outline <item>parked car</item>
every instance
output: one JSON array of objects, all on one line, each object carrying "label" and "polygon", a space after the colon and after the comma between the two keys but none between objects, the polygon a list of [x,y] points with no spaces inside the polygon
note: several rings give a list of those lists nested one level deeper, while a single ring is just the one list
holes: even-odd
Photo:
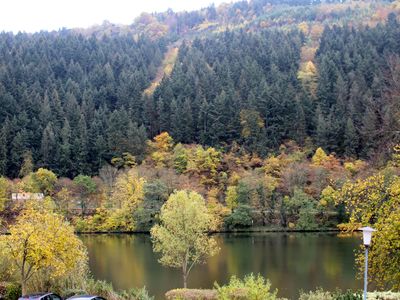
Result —
[{"label": "parked car", "polygon": [[66,300],[106,300],[105,298],[97,296],[89,295],[78,295],[71,297]]},{"label": "parked car", "polygon": [[38,294],[33,294],[25,295],[19,298],[18,300],[62,300],[62,299],[59,295],[52,293],[36,293]]}]

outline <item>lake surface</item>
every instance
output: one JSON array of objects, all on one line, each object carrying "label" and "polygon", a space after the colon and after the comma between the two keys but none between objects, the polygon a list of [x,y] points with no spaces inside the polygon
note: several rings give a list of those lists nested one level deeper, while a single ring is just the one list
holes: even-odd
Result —
[{"label": "lake surface", "polygon": [[[334,233],[239,233],[235,234],[220,234],[216,235],[221,250],[218,255],[210,259],[207,264],[194,267],[189,277],[188,288],[212,288],[214,283],[224,284],[228,282],[231,275],[243,276],[250,273],[261,274],[270,280],[274,289],[279,289],[278,295],[292,299],[297,299],[299,290],[307,291],[319,287],[326,289],[333,290],[337,287],[344,289],[362,289],[361,282],[355,279],[356,273],[354,265],[354,250],[358,248],[361,243],[360,235],[346,236],[341,236]],[[144,234],[128,235],[81,235],[82,240],[88,248],[90,268],[95,278],[112,282],[116,289],[127,289],[146,286],[150,294],[161,300],[165,292],[174,288],[182,287],[182,278],[179,270],[161,266],[157,260],[157,255],[153,253],[150,237]]]}]

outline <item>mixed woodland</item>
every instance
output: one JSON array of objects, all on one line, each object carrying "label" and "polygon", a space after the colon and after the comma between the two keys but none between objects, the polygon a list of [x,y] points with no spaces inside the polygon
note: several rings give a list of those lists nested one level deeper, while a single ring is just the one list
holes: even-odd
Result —
[{"label": "mixed woodland", "polygon": [[3,216],[10,222],[19,211],[9,195],[20,192],[40,192],[54,200],[61,211],[72,220],[80,231],[147,231],[157,220],[159,209],[173,191],[183,189],[193,190],[203,195],[220,220],[221,228],[265,226],[304,229],[327,228],[348,221],[349,215],[342,198],[335,202],[330,195],[349,182],[365,180],[390,168],[394,177],[397,173],[394,156],[398,155],[400,99],[400,25],[397,15],[399,8],[398,2],[375,1],[354,2],[241,1],[191,12],[142,14],[129,26],[118,26],[107,22],[87,29],[64,29],[52,32],[26,33],[0,33],[0,167]]},{"label": "mixed woodland", "polygon": [[[78,267],[84,275],[86,253],[74,236],[74,232],[148,232],[162,222],[162,207],[172,195],[185,195],[184,189],[204,205],[212,225],[209,231],[256,230],[316,230],[337,229],[351,231],[363,225],[371,225],[378,229],[371,253],[370,271],[379,287],[399,290],[400,181],[400,3],[396,1],[352,1],[252,0],[214,6],[191,12],[142,13],[131,25],[116,25],[108,22],[85,29],[63,29],[51,32],[25,33],[0,33],[0,227],[16,245],[23,233],[41,240],[38,230],[57,236],[53,224],[58,224],[68,238],[60,247],[75,247],[77,252],[68,256],[62,249],[37,249],[43,256],[32,255],[39,271],[53,269],[58,251],[71,266],[59,265],[59,271],[68,286]],[[13,200],[11,195],[18,193],[43,193],[43,199],[27,203]],[[22,274],[22,289],[29,288],[25,283],[34,281],[27,272]],[[358,255],[358,266],[363,267],[363,256]],[[82,258],[81,266],[71,255]],[[10,249],[18,260],[20,254]]]}]

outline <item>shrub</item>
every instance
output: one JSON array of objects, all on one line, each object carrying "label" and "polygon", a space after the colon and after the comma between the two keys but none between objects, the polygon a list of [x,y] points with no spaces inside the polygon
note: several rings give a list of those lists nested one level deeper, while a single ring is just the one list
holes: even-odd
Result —
[{"label": "shrub", "polygon": [[85,291],[89,294],[91,294],[103,297],[107,299],[117,299],[118,296],[117,296],[116,292],[114,292],[112,284],[108,283],[105,281],[90,279],[86,281],[85,286]]},{"label": "shrub", "polygon": [[329,292],[322,290],[324,289],[319,288],[318,289],[314,291],[310,291],[307,293],[301,291],[300,294],[299,300],[334,300],[333,295]]},{"label": "shrub", "polygon": [[145,288],[137,289],[132,289],[128,291],[124,291],[118,292],[114,291],[112,284],[108,283],[109,282],[103,281],[90,279],[86,281],[85,288],[86,293],[95,295],[103,297],[109,300],[151,300],[154,298],[149,296],[147,291]]},{"label": "shrub", "polygon": [[359,292],[354,292],[350,290],[348,290],[345,292],[338,291],[334,296],[334,299],[337,300],[362,300],[363,298],[362,294]]},{"label": "shrub", "polygon": [[21,287],[19,284],[13,283],[9,283],[5,285],[5,288],[4,299],[9,300],[17,300],[21,295],[22,294]]},{"label": "shrub", "polygon": [[118,294],[119,299],[122,300],[152,300],[153,298],[154,297],[150,297],[145,287],[141,288],[135,289],[131,289],[127,291],[123,291]]},{"label": "shrub", "polygon": [[400,300],[400,293],[390,292],[372,292],[368,293],[368,299],[379,300]]},{"label": "shrub", "polygon": [[68,289],[66,290],[61,292],[60,295],[63,299],[67,299],[76,295],[82,295],[87,293],[86,291],[79,289]]},{"label": "shrub", "polygon": [[277,290],[271,292],[271,285],[269,281],[264,279],[261,275],[253,276],[255,275],[251,274],[246,276],[243,281],[233,276],[230,280],[229,284],[221,287],[217,284],[216,285],[219,300],[241,300],[239,299],[248,300],[256,300],[260,299],[265,300],[277,300]]},{"label": "shrub", "polygon": [[318,288],[317,290],[306,293],[301,292],[299,300],[362,300],[362,294],[359,292],[354,292],[350,290],[345,291],[347,292],[342,292],[341,290],[337,290],[334,292],[330,292],[322,290],[324,289]]},{"label": "shrub", "polygon": [[214,300],[218,299],[217,296],[217,292],[216,290],[196,289],[173,289],[175,290],[168,291],[165,295],[167,300]]}]

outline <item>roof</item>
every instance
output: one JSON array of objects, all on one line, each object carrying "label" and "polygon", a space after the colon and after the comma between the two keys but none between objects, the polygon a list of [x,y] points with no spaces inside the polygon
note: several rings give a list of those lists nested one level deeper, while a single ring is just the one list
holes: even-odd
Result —
[{"label": "roof", "polygon": [[42,297],[47,295],[54,294],[52,293],[36,293],[32,294],[24,295],[19,299],[23,298],[21,299],[29,299]]},{"label": "roof", "polygon": [[68,300],[73,299],[77,300],[78,299],[93,299],[97,297],[98,296],[88,295],[78,295],[68,298]]}]

